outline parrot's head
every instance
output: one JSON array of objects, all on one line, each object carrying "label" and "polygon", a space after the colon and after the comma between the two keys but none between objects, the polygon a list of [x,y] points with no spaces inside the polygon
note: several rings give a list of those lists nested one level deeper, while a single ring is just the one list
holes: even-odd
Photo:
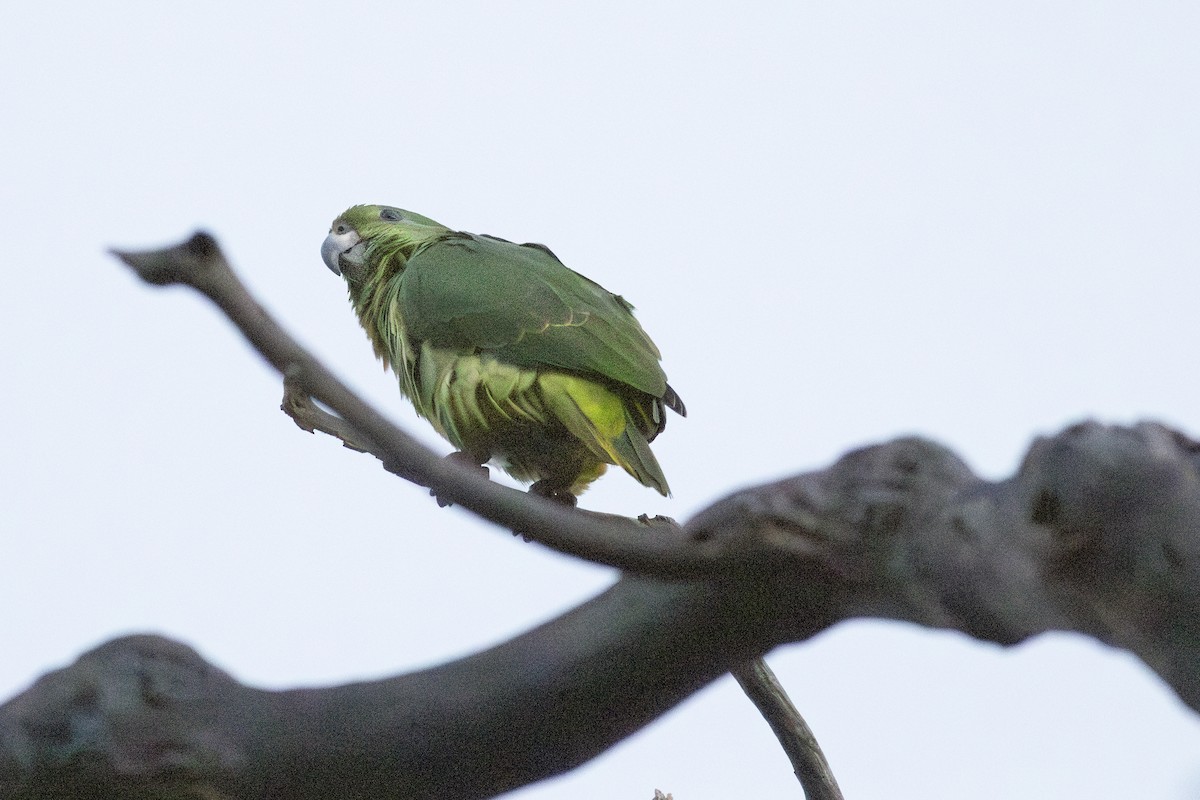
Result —
[{"label": "parrot's head", "polygon": [[321,249],[322,259],[335,274],[342,275],[351,285],[361,282],[368,274],[381,268],[400,268],[419,246],[446,233],[448,228],[425,216],[391,206],[373,205],[356,205],[347,210],[334,220]]}]

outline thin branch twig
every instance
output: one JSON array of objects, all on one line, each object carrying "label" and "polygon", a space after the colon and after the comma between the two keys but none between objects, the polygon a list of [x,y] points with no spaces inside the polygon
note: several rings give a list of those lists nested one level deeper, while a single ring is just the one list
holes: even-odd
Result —
[{"label": "thin branch twig", "polygon": [[299,374],[296,370],[288,370],[284,375],[284,393],[280,408],[286,414],[303,430],[313,433],[319,431],[340,440],[345,447],[363,453],[370,453],[372,445],[361,438],[357,431],[343,419],[327,412],[317,406],[305,388],[300,385]]},{"label": "thin branch twig", "polygon": [[707,578],[747,569],[779,570],[779,555],[767,547],[757,549],[710,537],[695,539],[674,526],[656,526],[653,536],[646,536],[646,525],[622,518],[588,515],[487,480],[477,473],[438,456],[358,397],[279,325],[253,297],[229,265],[214,238],[201,231],[177,246],[145,251],[111,251],[145,281],[155,285],[183,284],[197,289],[215,303],[267,361],[288,378],[298,394],[305,394],[331,408],[358,434],[336,434],[353,447],[383,455],[386,468],[495,523],[563,553],[630,572],[663,578]]},{"label": "thin branch twig", "polygon": [[794,705],[770,668],[761,657],[730,671],[733,676],[769,724],[792,764],[794,772],[802,786],[807,800],[845,800],[830,767],[813,733]]}]

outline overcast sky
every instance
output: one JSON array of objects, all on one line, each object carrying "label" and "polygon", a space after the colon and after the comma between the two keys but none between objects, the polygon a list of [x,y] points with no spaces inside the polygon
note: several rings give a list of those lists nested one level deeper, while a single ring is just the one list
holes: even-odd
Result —
[{"label": "overcast sky", "polygon": [[[374,460],[302,432],[278,411],[280,381],[208,304],[187,291],[145,288],[104,250],[172,243],[202,226],[215,234],[263,302],[338,373],[407,428],[447,451],[396,393],[317,251],[332,219],[353,202],[397,204],[461,229],[547,244],[569,265],[633,301],[688,409],[653,445],[676,494],[669,501],[613,472],[583,497],[585,508],[687,517],[736,487],[826,465],[849,448],[915,432],[952,446],[987,478],[1011,474],[1032,437],[1086,417],[1124,423],[1150,417],[1199,435],[1200,6],[1180,2],[608,3],[17,3],[0,31],[0,207],[10,231],[6,290],[0,294],[5,446],[0,459],[0,698],[122,632],[155,631],[183,640],[243,681],[267,687],[328,684],[397,673],[462,655],[515,634],[599,592],[614,575],[516,541],[383,472]],[[856,622],[773,653],[770,661],[815,730],[849,799],[1195,798],[1200,796],[1200,721],[1138,660],[1075,636],[1047,636],[1010,650],[896,623]],[[511,795],[518,798],[649,798],[657,786],[681,800],[799,796],[787,762],[756,712],[726,678],[582,770]]]}]

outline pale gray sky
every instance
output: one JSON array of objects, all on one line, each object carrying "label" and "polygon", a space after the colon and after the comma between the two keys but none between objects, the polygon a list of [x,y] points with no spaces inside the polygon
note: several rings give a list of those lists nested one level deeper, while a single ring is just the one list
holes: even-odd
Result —
[{"label": "pale gray sky", "polygon": [[[522,630],[598,592],[613,575],[525,545],[429,498],[328,439],[305,435],[278,411],[279,382],[214,310],[188,291],[146,289],[103,251],[173,242],[202,225],[216,234],[263,301],[340,374],[405,425],[442,449],[380,370],[318,248],[332,218],[353,202],[384,202],[420,211],[453,227],[548,244],[569,265],[633,300],[689,410],[654,445],[676,495],[668,501],[614,473],[583,497],[587,508],[687,517],[732,488],[827,464],[852,447],[915,431],[952,446],[989,478],[1011,473],[1032,436],[1088,416],[1121,423],[1152,417],[1200,434],[1195,358],[1200,270],[1200,7],[1179,3],[641,3],[25,3],[7,10],[0,34],[0,204],[14,244],[1,308],[6,446],[0,462],[0,698],[111,636],[150,629],[184,640],[243,680],[270,687],[332,683],[408,670],[469,652]],[[1132,657],[1075,637],[1049,636],[1010,651],[897,624],[858,622],[775,652],[770,660],[817,732],[849,799],[1168,798],[1200,797],[1200,721]],[[727,678],[581,771],[512,795],[519,798],[648,798],[657,786],[684,800],[799,794],[767,726]]]}]

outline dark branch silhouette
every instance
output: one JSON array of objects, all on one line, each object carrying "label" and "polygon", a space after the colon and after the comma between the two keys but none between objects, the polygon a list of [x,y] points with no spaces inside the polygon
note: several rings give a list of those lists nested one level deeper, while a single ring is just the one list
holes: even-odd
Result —
[{"label": "dark branch silhouette", "polygon": [[792,764],[794,772],[804,789],[806,800],[843,800],[843,796],[830,767],[811,729],[795,707],[774,674],[765,661],[760,658],[734,668],[731,672],[747,696],[754,702],[768,722]]},{"label": "dark branch silhouette", "polygon": [[[424,486],[431,486],[441,505],[455,496],[438,489],[437,479],[427,480],[420,462],[412,463],[413,449],[424,449],[400,430],[384,420],[345,387],[265,312],[238,278],[213,239],[200,232],[180,246],[141,253],[114,253],[148,282],[158,285],[180,283],[193,286],[214,301],[264,356],[284,374],[284,395],[281,407],[303,430],[324,432],[341,440],[346,447],[377,456],[391,472]],[[698,547],[681,535],[675,522],[661,517],[632,520],[618,516],[578,510],[574,514],[605,523],[606,528],[599,531],[584,528],[564,546],[556,530],[518,530],[527,538],[541,538],[545,543],[586,558],[633,569],[638,563],[655,572],[663,573],[660,548],[648,556],[642,545],[617,552],[618,561],[610,561],[609,548],[632,527],[643,538],[653,525],[656,537],[668,532],[674,540],[665,542],[677,553],[667,561],[666,576],[678,577],[677,569],[691,569],[694,560],[703,571],[721,563],[707,560]],[[738,681],[781,737],[781,743],[794,763],[799,780],[810,798],[837,797],[837,787],[814,737],[761,658],[739,667]],[[380,447],[354,425],[376,431],[375,442],[403,442],[407,449]],[[324,399],[346,419],[323,411],[313,401],[313,396]],[[586,545],[584,550],[572,551],[578,541]],[[514,498],[510,501],[521,505],[527,500]],[[682,557],[685,548],[697,551]],[[504,523],[504,518],[490,517],[495,522]]]},{"label": "dark branch silhouette", "polygon": [[[355,398],[279,330],[243,291],[237,300],[214,298],[280,372],[303,375],[304,390],[335,412],[387,464],[509,529],[528,531],[550,546],[628,570],[611,589],[564,615],[497,647],[438,667],[374,682],[280,692],[248,688],[208,664],[188,647],[155,637],[121,638],[94,650],[0,706],[0,798],[90,797],[309,798],[485,798],[573,768],[624,738],[727,671],[739,671],[778,645],[806,639],[846,618],[879,617],[964,632],[976,638],[1009,646],[1046,631],[1077,631],[1135,653],[1194,710],[1200,710],[1200,444],[1155,422],[1121,428],[1086,422],[1034,442],[1016,475],[997,482],[982,481],[951,451],[923,439],[907,438],[850,452],[828,468],[740,491],[715,503],[682,526],[646,534],[645,527],[594,518],[489,482],[422,449]],[[206,292],[233,277],[209,237],[197,236],[172,256],[203,262],[197,274],[181,277],[169,251],[121,256],[152,282],[184,281]]]}]

